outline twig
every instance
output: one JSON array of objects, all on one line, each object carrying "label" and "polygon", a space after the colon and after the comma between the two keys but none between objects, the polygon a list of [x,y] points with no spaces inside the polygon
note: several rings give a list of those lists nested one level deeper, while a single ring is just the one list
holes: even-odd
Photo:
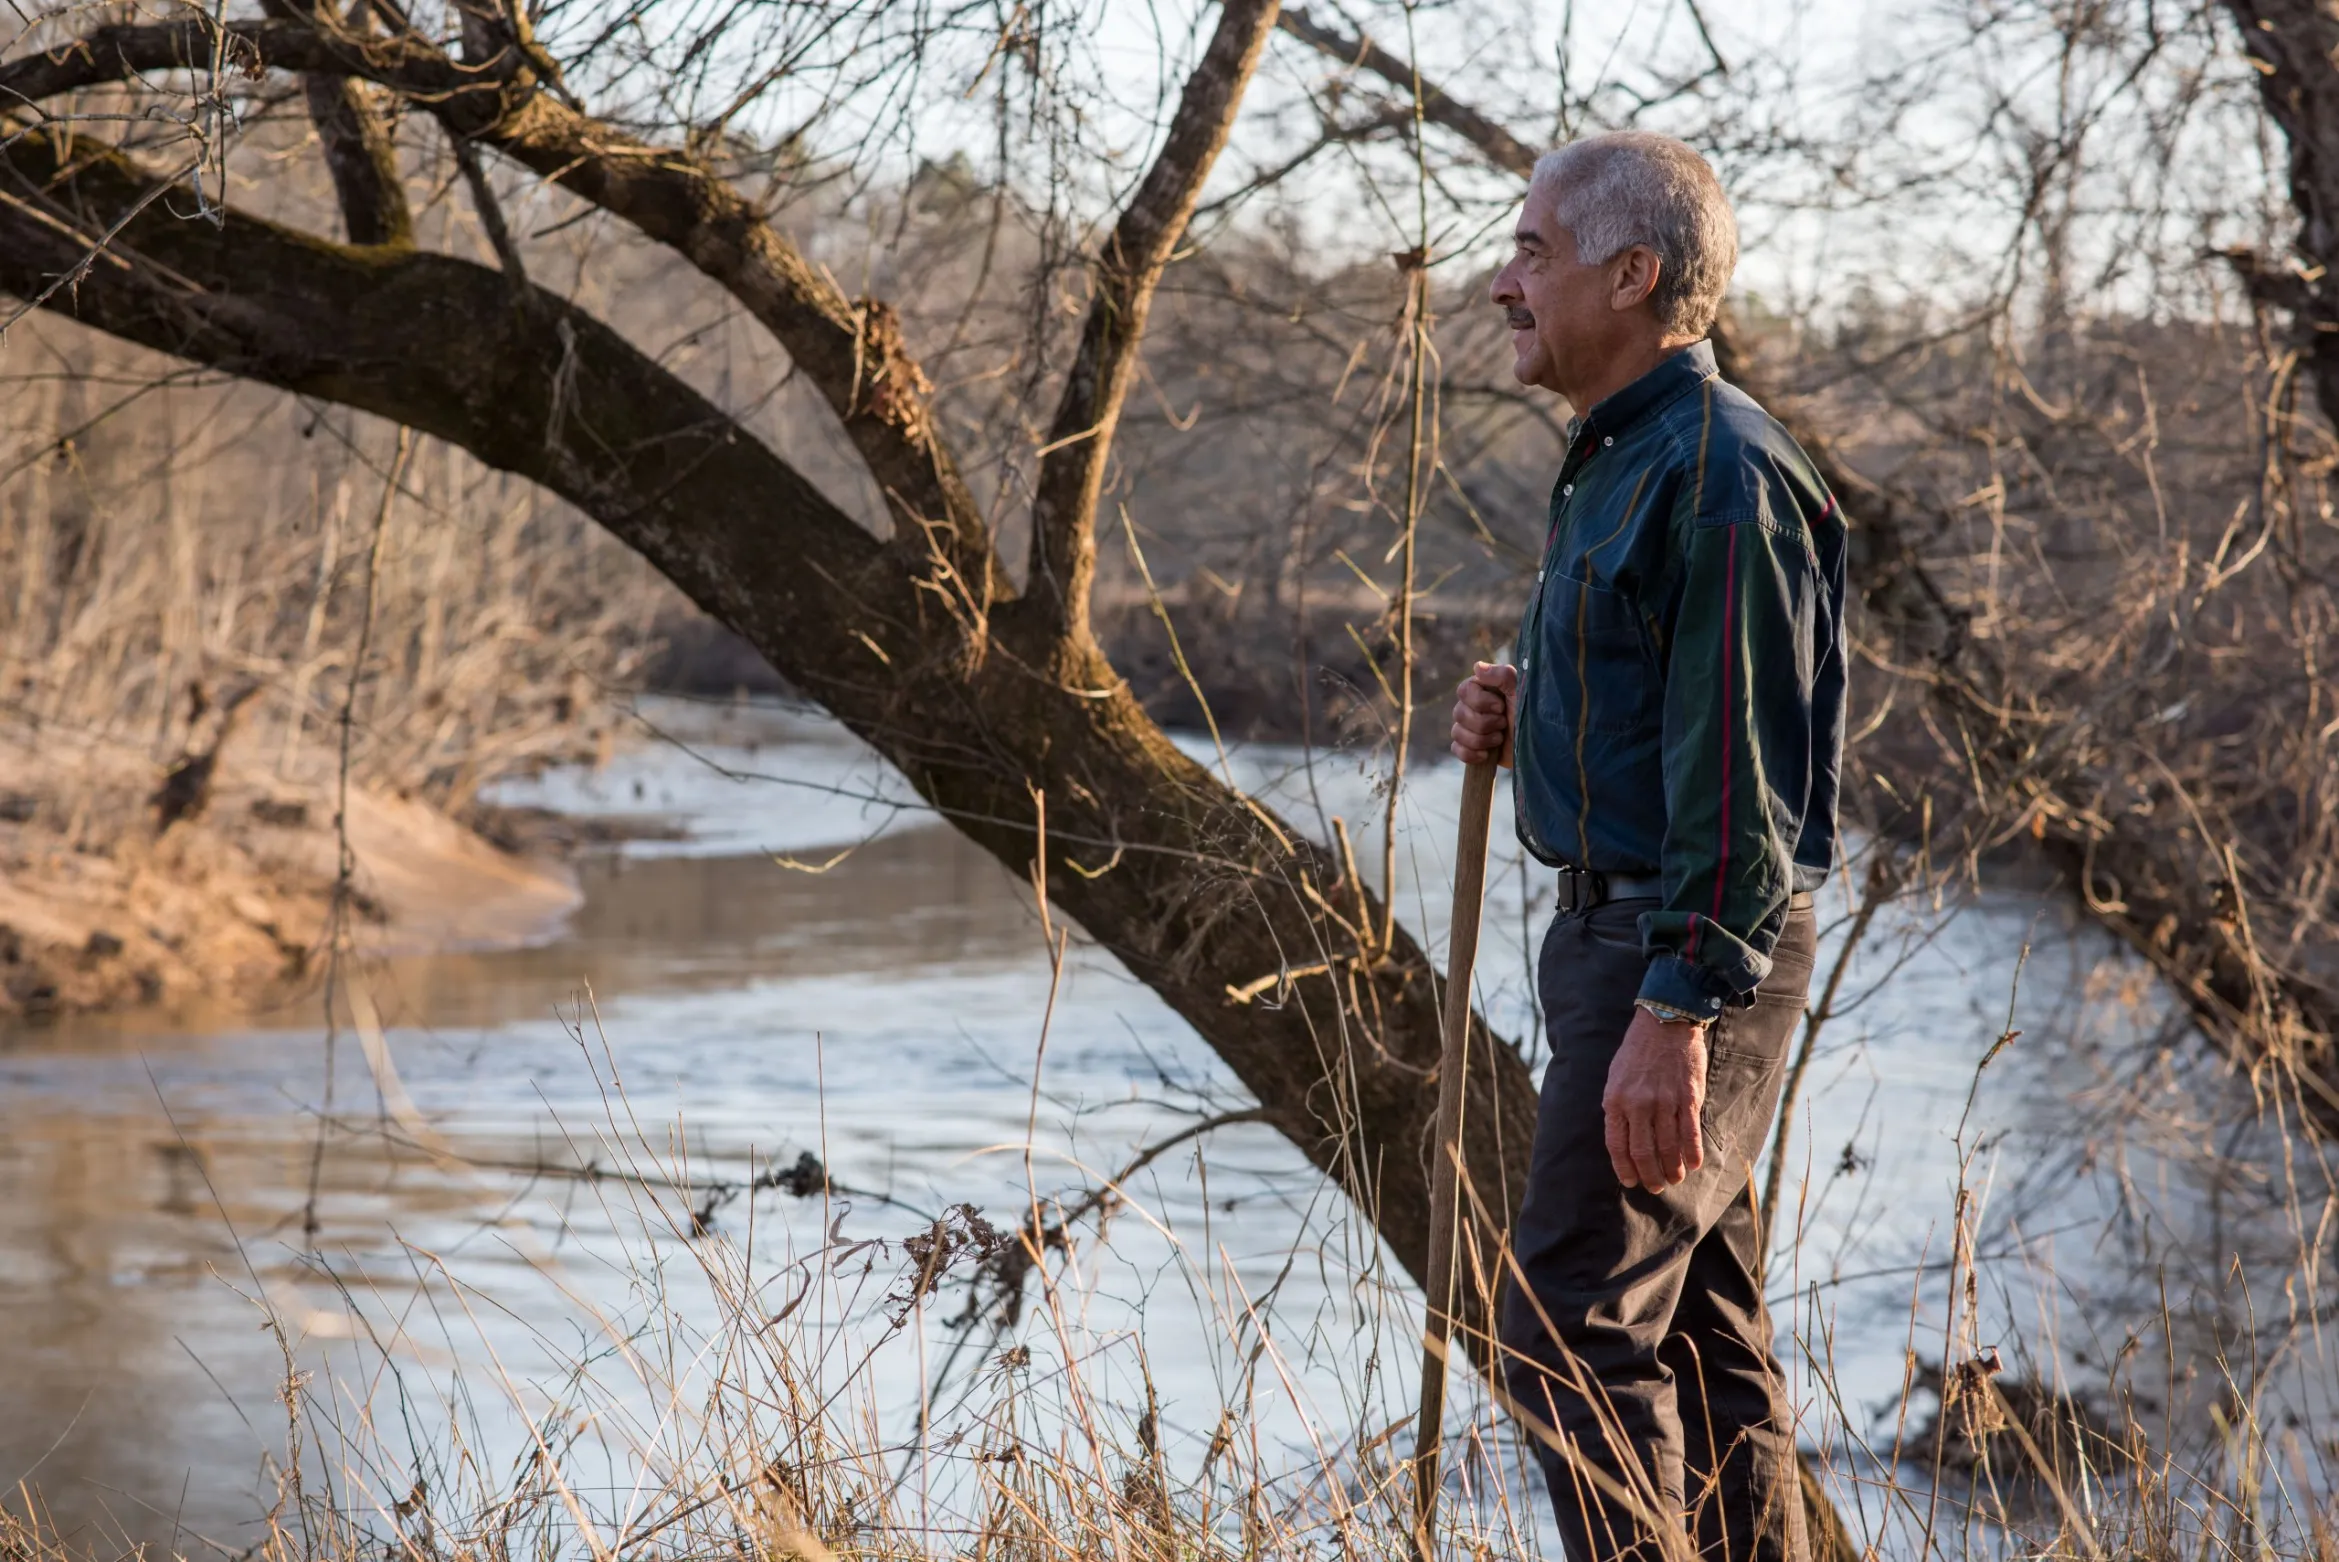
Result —
[{"label": "twig", "polygon": [[1129,550],[1137,567],[1153,612],[1165,630],[1175,665],[1196,700],[1219,759],[1222,774],[1230,787],[1236,786],[1226,748],[1207,697],[1189,664],[1176,630],[1142,552],[1130,513],[1124,503],[1119,509]]},{"label": "twig", "polygon": [[500,203],[488,179],[475,146],[470,140],[450,130],[448,136],[454,157],[469,189],[477,216],[504,273],[511,283],[516,298],[524,300],[531,296],[525,266],[518,247],[502,214]]},{"label": "twig", "polygon": [[1781,1191],[1793,1124],[1793,1112],[1820,1033],[1834,1016],[1837,999],[1853,960],[1878,910],[1899,891],[1897,864],[1886,847],[1874,846],[1862,897],[1817,1003],[1808,1010],[1803,1035],[1783,1086],[1762,1197],[1757,1211],[1758,1237],[1756,1248],[1758,1271],[1767,1264],[1775,1210]]},{"label": "twig", "polygon": [[340,715],[335,816],[336,872],[327,915],[328,966],[323,995],[326,1028],[323,1100],[311,1156],[303,1212],[303,1238],[313,1250],[319,1233],[318,1202],[328,1123],[332,1117],[338,1034],[337,1001],[341,963],[348,944],[347,917],[355,867],[348,831],[348,806],[355,710],[370,650],[376,603],[380,555],[386,524],[413,447],[413,431],[403,425],[398,429],[395,455],[374,516],[366,559],[361,620]]}]

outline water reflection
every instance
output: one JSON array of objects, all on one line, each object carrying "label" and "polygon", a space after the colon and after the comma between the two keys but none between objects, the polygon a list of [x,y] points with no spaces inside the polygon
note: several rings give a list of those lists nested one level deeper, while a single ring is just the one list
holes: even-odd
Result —
[{"label": "water reflection", "polygon": [[884,976],[889,972],[1026,963],[1041,946],[1031,897],[986,854],[957,833],[924,822],[855,846],[839,861],[834,850],[817,853],[808,866],[783,866],[771,856],[736,857],[603,855],[579,865],[584,902],[561,940],[538,949],[426,957],[398,963],[383,1001],[398,1004],[385,1018],[425,1026],[485,1026],[546,1015],[587,981],[602,997],[712,991],[803,977]]}]

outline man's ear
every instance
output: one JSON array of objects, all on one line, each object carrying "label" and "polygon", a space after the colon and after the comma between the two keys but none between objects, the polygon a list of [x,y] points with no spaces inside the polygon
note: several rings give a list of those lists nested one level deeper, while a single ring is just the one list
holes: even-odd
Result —
[{"label": "man's ear", "polygon": [[1652,295],[1658,283],[1662,264],[1654,252],[1645,246],[1635,244],[1627,247],[1611,264],[1611,309],[1615,312],[1627,312],[1638,307]]}]

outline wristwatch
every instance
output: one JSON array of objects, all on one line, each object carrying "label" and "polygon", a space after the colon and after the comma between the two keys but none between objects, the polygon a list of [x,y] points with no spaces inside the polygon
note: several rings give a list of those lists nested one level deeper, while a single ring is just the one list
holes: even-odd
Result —
[{"label": "wristwatch", "polygon": [[1690,1024],[1702,1027],[1709,1023],[1704,1017],[1680,1010],[1658,1001],[1643,997],[1635,999],[1635,1006],[1649,1013],[1664,1023]]}]

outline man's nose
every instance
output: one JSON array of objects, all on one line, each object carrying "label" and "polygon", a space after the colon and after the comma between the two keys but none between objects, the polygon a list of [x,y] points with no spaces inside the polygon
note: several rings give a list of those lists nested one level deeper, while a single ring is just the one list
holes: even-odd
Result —
[{"label": "man's nose", "polygon": [[1521,296],[1512,281],[1512,264],[1507,264],[1495,274],[1490,287],[1490,299],[1497,307],[1507,307]]}]

